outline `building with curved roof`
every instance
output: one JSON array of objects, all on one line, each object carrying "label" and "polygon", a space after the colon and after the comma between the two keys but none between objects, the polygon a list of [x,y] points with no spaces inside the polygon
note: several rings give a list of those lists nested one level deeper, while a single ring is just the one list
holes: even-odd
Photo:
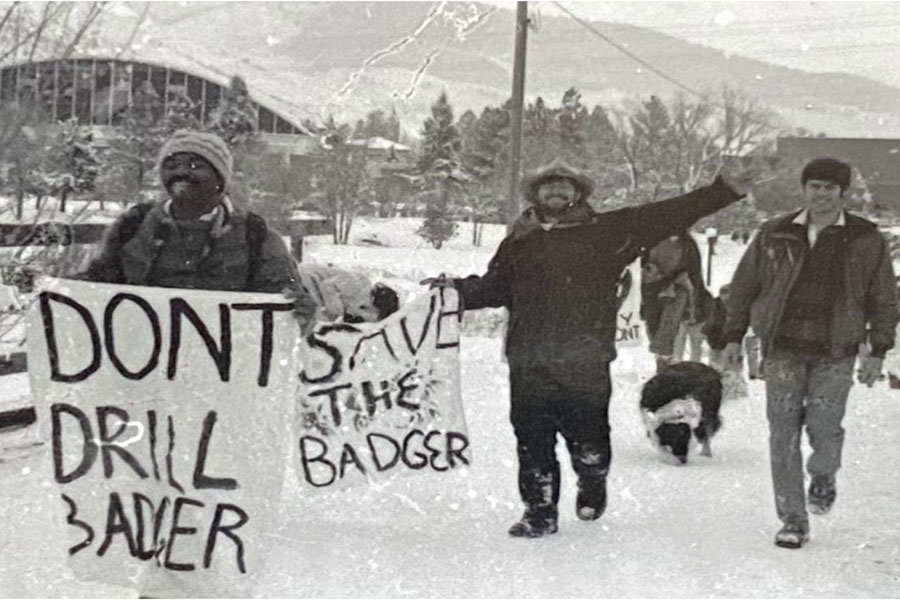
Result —
[{"label": "building with curved roof", "polygon": [[[16,101],[21,105],[37,101],[45,115],[54,123],[74,118],[81,124],[98,127],[114,127],[121,125],[134,96],[143,86],[150,85],[163,103],[163,109],[181,93],[192,101],[194,118],[207,125],[229,81],[228,76],[209,69],[187,68],[183,65],[170,65],[145,61],[100,57],[77,57],[77,58],[45,60],[8,65],[0,68],[0,103]],[[318,143],[314,135],[296,119],[260,97],[260,92],[251,89],[250,94],[255,111],[256,128],[269,147],[277,147],[289,154],[304,154]]]}]

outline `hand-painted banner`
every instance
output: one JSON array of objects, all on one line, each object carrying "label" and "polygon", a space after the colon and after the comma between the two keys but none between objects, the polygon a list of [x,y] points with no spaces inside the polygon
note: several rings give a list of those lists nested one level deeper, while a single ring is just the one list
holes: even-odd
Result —
[{"label": "hand-painted banner", "polygon": [[282,296],[105,285],[50,279],[29,313],[29,377],[39,420],[52,442],[52,476],[58,486],[60,506],[66,515],[65,535],[60,536],[60,551],[70,553],[69,564],[79,578],[136,588],[143,596],[170,597],[249,596],[264,564],[265,534],[273,528],[290,447],[289,414],[297,385],[296,343],[298,328]]},{"label": "hand-painted banner", "polygon": [[298,479],[305,490],[326,490],[416,472],[443,472],[470,464],[469,444],[460,397],[459,374],[459,300],[454,289],[435,290],[402,307],[400,311],[380,323],[355,325],[341,324],[320,326],[310,338],[301,375],[303,385],[298,401]]},{"label": "hand-painted banner", "polygon": [[645,327],[640,318],[640,268],[637,260],[627,268],[617,287],[617,296],[619,300],[619,307],[617,317],[616,347],[637,346],[649,347],[649,343],[646,337]]}]

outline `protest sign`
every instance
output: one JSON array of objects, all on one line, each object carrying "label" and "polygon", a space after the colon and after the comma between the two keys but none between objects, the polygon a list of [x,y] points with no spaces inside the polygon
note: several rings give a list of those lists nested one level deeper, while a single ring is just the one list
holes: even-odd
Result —
[{"label": "protest sign", "polygon": [[406,305],[388,319],[374,324],[335,324],[319,326],[309,339],[303,358],[302,385],[297,405],[298,478],[304,491],[327,490],[412,473],[448,471],[470,464],[469,444],[460,396],[459,375],[459,300],[455,289],[436,289]]},{"label": "protest sign", "polygon": [[616,343],[617,347],[639,346],[648,347],[649,343],[646,338],[646,329],[640,318],[640,274],[639,261],[634,261],[626,270],[617,287],[617,297],[620,302],[617,317]]},{"label": "protest sign", "polygon": [[288,422],[297,383],[295,351],[298,329],[283,296],[119,286],[50,279],[29,312],[29,376],[38,418],[52,444],[52,477],[58,486],[60,507],[64,510],[66,535],[60,537],[60,552],[68,552],[70,566],[78,577],[131,587],[147,597],[249,596],[263,565],[266,536],[276,515],[290,443]]}]

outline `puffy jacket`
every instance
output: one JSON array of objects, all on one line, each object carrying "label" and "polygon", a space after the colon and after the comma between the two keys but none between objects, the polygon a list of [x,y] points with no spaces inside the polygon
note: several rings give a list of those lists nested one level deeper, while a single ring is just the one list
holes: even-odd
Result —
[{"label": "puffy jacket", "polygon": [[[895,330],[898,320],[898,296],[887,242],[874,224],[860,217],[847,213],[843,232],[847,248],[843,270],[843,290],[834,302],[831,318],[831,347],[834,355],[845,355],[846,348],[868,342],[874,356],[881,356],[894,345]],[[764,223],[744,254],[733,277],[724,330],[727,342],[741,342],[749,324],[762,342],[764,354],[770,354],[778,327],[793,285],[799,274],[808,251],[808,243],[795,232],[792,222],[800,210],[789,215]]]},{"label": "puffy jacket", "polygon": [[[657,244],[666,237],[687,228],[697,220],[737,200],[740,196],[719,178],[712,184],[676,198],[602,213],[587,212],[578,225],[524,227],[518,226],[502,241],[485,274],[454,280],[467,309],[504,306],[509,310],[506,350],[511,367],[544,364],[550,361],[566,365],[575,374],[579,368],[614,359],[616,355],[614,343],[617,323],[616,283],[624,267],[636,259],[642,251]],[[526,212],[525,221],[534,220]]]},{"label": "puffy jacket", "polygon": [[261,223],[257,252],[251,252],[252,236],[248,236],[249,214],[241,209],[232,207],[225,225],[213,233],[209,224],[197,221],[176,221],[165,210],[162,202],[148,209],[137,204],[121,215],[108,229],[96,255],[85,270],[74,278],[98,282],[151,286],[230,291],[250,291],[278,293],[286,288],[301,289],[297,266],[280,237]]}]

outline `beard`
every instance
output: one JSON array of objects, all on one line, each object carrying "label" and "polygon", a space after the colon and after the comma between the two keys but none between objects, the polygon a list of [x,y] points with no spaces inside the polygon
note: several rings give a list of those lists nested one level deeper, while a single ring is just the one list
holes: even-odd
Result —
[{"label": "beard", "polygon": [[[562,196],[552,196],[540,201],[537,206],[538,210],[542,215],[549,216],[557,216],[563,214],[573,206],[575,200]],[[560,202],[555,202],[551,204],[546,201],[557,200]]]}]

